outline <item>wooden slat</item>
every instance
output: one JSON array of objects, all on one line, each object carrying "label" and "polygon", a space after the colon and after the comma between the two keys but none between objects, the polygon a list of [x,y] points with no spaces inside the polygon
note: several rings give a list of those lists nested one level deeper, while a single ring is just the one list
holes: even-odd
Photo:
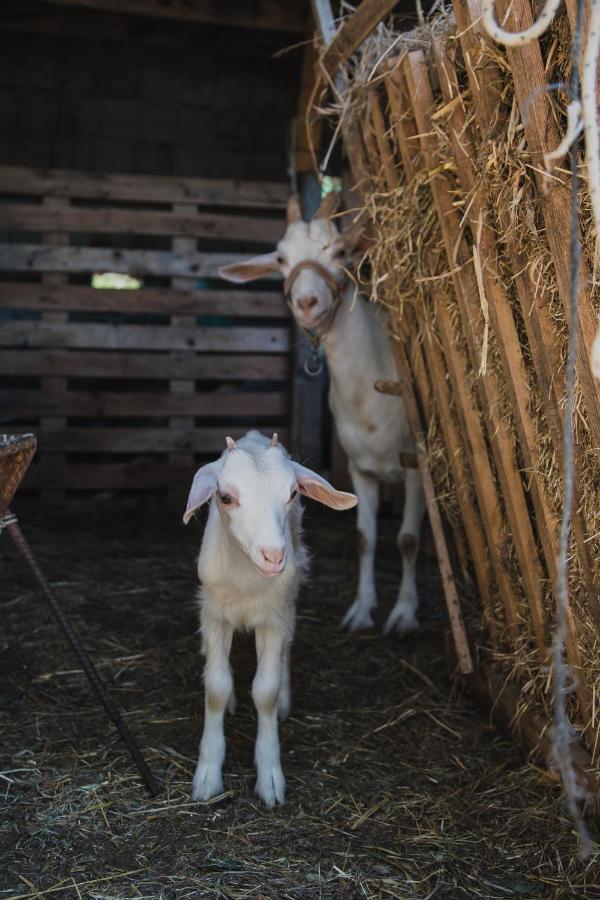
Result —
[{"label": "wooden slat", "polygon": [[241,355],[197,354],[186,352],[168,353],[164,352],[88,351],[43,348],[38,350],[1,350],[0,376],[32,376],[63,375],[67,377],[80,377],[122,379],[147,379],[164,380],[178,376],[210,381],[283,380],[289,379],[290,361],[288,355]]},{"label": "wooden slat", "polygon": [[332,79],[336,72],[350,57],[357,50],[360,45],[374,30],[377,26],[392,10],[396,4],[398,0],[362,0],[356,11],[346,19],[323,55],[322,64],[329,75]]},{"label": "wooden slat", "polygon": [[[72,462],[59,466],[42,459],[30,468],[21,486],[20,493],[47,488],[47,484],[61,484],[65,490],[97,491],[138,490],[142,491],[159,490],[175,487],[189,488],[194,472],[194,467],[187,470],[177,468],[164,462],[156,462],[150,457],[138,457],[134,461],[126,463]],[[218,453],[218,449],[209,452],[213,456]]]},{"label": "wooden slat", "polygon": [[434,540],[446,603],[456,651],[459,671],[463,674],[469,674],[474,670],[459,600],[452,570],[441,518],[427,459],[425,438],[412,387],[411,373],[402,346],[398,343],[393,343],[393,349],[401,384],[405,413],[415,441],[419,472],[421,477],[430,524]]},{"label": "wooden slat", "polygon": [[[222,426],[218,427],[206,427],[186,429],[164,428],[69,427],[46,430],[37,435],[38,439],[39,452],[54,451],[85,453],[144,453],[181,452],[210,453],[221,450],[224,445],[225,435],[229,434],[235,439],[243,436],[249,427]],[[279,432],[279,426],[270,423],[260,427],[267,433]]]},{"label": "wooden slat", "polygon": [[188,394],[153,392],[115,392],[65,390],[57,391],[23,389],[5,390],[0,389],[0,414],[1,418],[38,416],[119,417],[189,416],[194,417],[216,417],[239,416],[263,418],[267,416],[286,416],[288,411],[288,397],[286,391],[260,392],[233,392],[223,389],[207,392],[192,392]]},{"label": "wooden slat", "polygon": [[289,192],[286,183],[237,181],[220,179],[207,179],[161,176],[145,176],[93,173],[59,169],[54,170],[29,168],[13,166],[0,166],[0,194],[15,195],[23,194],[37,196],[53,195],[70,198],[127,201],[138,203],[169,203],[183,202],[214,206],[267,208],[272,209],[285,209]]},{"label": "wooden slat", "polygon": [[81,232],[101,234],[114,233],[183,236],[198,238],[219,238],[233,240],[246,240],[272,243],[280,239],[285,229],[283,217],[255,216],[192,211],[188,214],[179,214],[175,212],[137,209],[120,209],[101,207],[69,207],[62,209],[19,203],[1,203],[0,208],[0,229],[5,230],[26,230],[34,232]]},{"label": "wooden slat", "polygon": [[378,92],[375,89],[371,91],[371,114],[374,131],[382,167],[387,183],[388,189],[393,190],[398,187],[400,181],[395,162],[391,149],[383,112]]},{"label": "wooden slat", "polygon": [[8,321],[0,329],[0,346],[30,348],[57,348],[123,350],[179,350],[213,352],[285,353],[289,350],[289,327],[201,327],[190,329],[185,327],[144,325],[122,325],[70,322],[63,323],[20,321]]},{"label": "wooden slat", "polygon": [[75,273],[116,272],[140,277],[149,276],[218,277],[218,267],[228,264],[241,261],[247,258],[247,254],[189,252],[180,254],[172,251],[116,249],[72,246],[50,246],[35,244],[0,243],[0,271],[11,272],[25,271],[34,272],[68,272]]},{"label": "wooden slat", "polygon": [[249,5],[245,0],[216,4],[210,0],[40,0],[48,5],[118,13],[148,17],[170,18],[189,22],[255,29],[266,29],[297,33],[303,33],[307,23],[307,10],[304,5],[286,0],[259,0]]},{"label": "wooden slat", "polygon": [[218,290],[177,290],[170,288],[142,288],[138,290],[97,289],[85,286],[65,285],[54,287],[50,285],[0,282],[0,308],[43,310],[84,310],[88,312],[151,313],[181,314],[188,313],[197,315],[283,318],[288,319],[289,313],[280,291]]}]

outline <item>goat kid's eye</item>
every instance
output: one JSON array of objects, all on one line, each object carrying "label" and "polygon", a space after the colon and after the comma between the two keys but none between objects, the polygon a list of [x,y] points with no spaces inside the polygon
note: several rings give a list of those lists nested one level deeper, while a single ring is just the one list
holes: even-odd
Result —
[{"label": "goat kid's eye", "polygon": [[290,497],[290,501],[294,500],[298,493],[297,489],[295,489],[291,492]]},{"label": "goat kid's eye", "polygon": [[280,265],[284,265],[286,261],[284,256],[280,254],[278,254],[276,260],[277,258],[277,263]]},{"label": "goat kid's eye", "polygon": [[219,496],[222,503],[226,505],[230,505],[233,501],[233,499],[231,495],[227,494],[220,494]]}]

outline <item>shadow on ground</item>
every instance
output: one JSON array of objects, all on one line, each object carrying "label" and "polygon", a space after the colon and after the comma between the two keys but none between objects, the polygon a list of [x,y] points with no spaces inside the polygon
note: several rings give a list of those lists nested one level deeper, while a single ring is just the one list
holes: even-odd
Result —
[{"label": "shadow on ground", "polygon": [[[194,562],[201,526],[184,529],[171,517],[95,511],[87,517],[23,516],[22,524],[58,594],[78,628],[165,790],[157,799],[148,798],[122,744],[96,704],[68,648],[6,537],[0,543],[2,635],[0,642],[0,699],[2,816],[0,822],[0,897],[90,898],[265,898],[600,897],[596,865],[575,859],[575,844],[555,787],[544,772],[526,763],[474,704],[450,686],[443,650],[440,588],[434,563],[422,561],[423,630],[411,640],[384,639],[380,634],[340,634],[337,623],[351,601],[355,572],[352,516],[320,514],[311,507],[306,534],[315,556],[313,579],[302,595],[293,663],[294,711],[280,731],[289,800],[274,812],[262,809],[253,796],[253,710],[249,693],[254,661],[252,641],[238,638],[233,649],[240,710],[227,720],[226,797],[210,805],[191,803],[189,792],[202,720],[201,668],[196,631]],[[398,574],[393,521],[383,522],[379,626],[392,606]]]}]

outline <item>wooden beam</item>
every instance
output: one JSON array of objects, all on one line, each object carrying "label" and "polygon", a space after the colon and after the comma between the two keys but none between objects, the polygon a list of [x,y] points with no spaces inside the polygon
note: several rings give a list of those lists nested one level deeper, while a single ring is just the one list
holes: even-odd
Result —
[{"label": "wooden beam", "polygon": [[107,234],[117,233],[163,235],[204,239],[246,240],[271,244],[277,242],[284,232],[284,217],[245,215],[198,211],[195,204],[187,214],[179,214],[175,212],[138,209],[121,209],[99,206],[73,207],[50,207],[36,204],[14,203],[2,203],[0,207],[0,220],[3,231],[22,230],[37,232]]},{"label": "wooden beam", "polygon": [[229,179],[208,179],[188,177],[158,176],[98,173],[59,169],[40,169],[15,166],[0,166],[0,193],[12,195],[22,194],[38,196],[52,195],[70,198],[169,204],[181,202],[215,206],[267,208],[285,210],[290,189],[287,184],[279,182],[238,181]]},{"label": "wooden beam", "polygon": [[260,380],[288,382],[290,373],[290,359],[288,355],[278,354],[269,355],[257,353],[233,354],[208,354],[185,351],[169,352],[109,350],[79,350],[56,348],[34,349],[2,349],[2,374],[8,376],[42,377],[52,375],[62,375],[73,378],[100,378],[160,381],[178,377],[188,377],[208,382]]},{"label": "wooden beam", "polygon": [[9,321],[3,323],[0,329],[0,347],[21,348],[54,348],[128,350],[166,350],[231,353],[288,353],[290,342],[288,327],[200,327],[192,329],[187,326],[114,324],[82,322],[55,322]]},{"label": "wooden beam", "polygon": [[[0,390],[0,406],[3,418],[24,418],[43,416],[73,416],[91,418],[123,418],[140,417],[148,419],[175,416],[220,418],[235,417],[283,417],[287,415],[288,399],[286,391],[199,391],[193,390],[188,393],[162,392],[158,391],[134,392],[118,391],[54,390],[36,389],[23,390],[12,388],[8,390]],[[175,365],[172,374],[177,374]]]},{"label": "wooden beam", "polygon": [[321,62],[331,79],[340,67],[345,63],[384,18],[392,11],[398,0],[364,0],[354,13],[346,19],[327,48]]},{"label": "wooden beam", "polygon": [[288,321],[290,314],[279,291],[223,290],[206,290],[202,289],[184,290],[167,287],[153,287],[137,289],[97,289],[92,287],[67,284],[59,286],[31,283],[0,282],[0,308],[42,310],[84,310],[88,312],[118,312],[124,314],[138,313],[191,314],[198,316],[214,316],[282,319]]},{"label": "wooden beam", "polygon": [[178,19],[186,22],[256,29],[265,29],[297,33],[303,32],[306,27],[308,4],[283,0],[262,0],[250,5],[244,0],[216,4],[210,0],[40,0],[50,5],[150,17]]}]

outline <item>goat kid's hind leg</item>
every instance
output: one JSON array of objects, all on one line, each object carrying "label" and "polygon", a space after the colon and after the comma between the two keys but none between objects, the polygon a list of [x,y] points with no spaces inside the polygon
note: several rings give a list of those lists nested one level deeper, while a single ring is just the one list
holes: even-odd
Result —
[{"label": "goat kid's hind leg", "polygon": [[416,564],[419,547],[420,531],[425,509],[425,500],[419,472],[415,469],[406,469],[405,502],[402,524],[398,537],[398,544],[402,558],[402,576],[398,597],[385,625],[384,633],[389,634],[393,632],[404,635],[414,632],[418,627],[417,611],[419,602],[416,581]]},{"label": "goat kid's hind leg", "polygon": [[277,803],[283,803],[285,798],[285,780],[281,766],[278,732],[278,705],[281,684],[283,659],[286,636],[282,628],[278,626],[261,626],[256,628],[257,669],[252,688],[253,699],[258,713],[258,727],[255,748],[255,760],[257,772],[256,792],[266,806],[272,807]]},{"label": "goat kid's hind leg", "polygon": [[232,628],[223,623],[210,621],[202,623],[203,645],[206,661],[204,672],[205,692],[205,717],[199,757],[193,780],[192,799],[205,801],[223,792],[222,769],[225,754],[224,721],[225,710],[233,695],[233,682],[229,662],[229,655],[232,639]]},{"label": "goat kid's hind leg", "polygon": [[351,466],[350,472],[355,493],[358,497],[357,522],[359,558],[359,580],[357,597],[342,620],[341,626],[352,631],[371,628],[375,625],[371,614],[377,603],[376,593],[374,565],[377,534],[377,516],[379,497],[379,486],[376,478],[359,472]]}]

